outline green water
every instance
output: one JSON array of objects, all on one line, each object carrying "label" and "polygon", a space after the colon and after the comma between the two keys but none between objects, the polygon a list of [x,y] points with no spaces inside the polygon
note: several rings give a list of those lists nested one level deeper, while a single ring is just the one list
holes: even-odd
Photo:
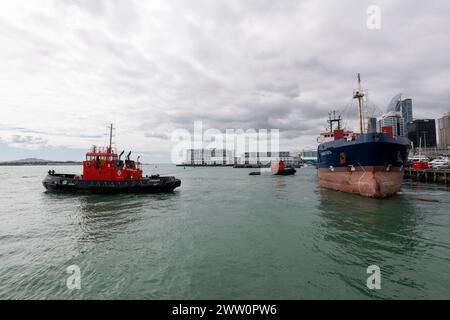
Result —
[{"label": "green water", "polygon": [[[300,169],[296,176],[249,176],[247,169],[217,168],[185,168],[165,165],[155,169],[152,165],[145,168],[146,173],[171,173],[182,179],[182,187],[172,194],[105,196],[95,195],[58,195],[46,193],[40,183],[49,167],[0,167],[0,298],[76,299],[221,299],[384,298],[450,298],[450,190],[444,186],[406,182],[401,193],[389,199],[378,200],[324,190],[318,188],[315,169]],[[381,290],[368,290],[366,268],[374,263],[381,268]],[[77,264],[81,271],[81,289],[68,290],[66,267]],[[55,167],[58,172],[80,172],[81,167]]]}]

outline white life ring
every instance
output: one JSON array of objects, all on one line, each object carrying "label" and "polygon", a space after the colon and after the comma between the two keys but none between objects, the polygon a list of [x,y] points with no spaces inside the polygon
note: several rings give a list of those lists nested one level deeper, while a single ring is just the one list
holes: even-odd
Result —
[{"label": "white life ring", "polygon": [[118,170],[117,173],[118,176],[120,176],[122,172],[120,171],[122,170]]}]

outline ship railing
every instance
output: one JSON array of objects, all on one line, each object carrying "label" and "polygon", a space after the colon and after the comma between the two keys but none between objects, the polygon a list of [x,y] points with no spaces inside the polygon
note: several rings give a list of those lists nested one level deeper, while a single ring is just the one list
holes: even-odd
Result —
[{"label": "ship railing", "polygon": [[91,153],[104,153],[111,154],[109,153],[116,154],[117,154],[116,149],[111,147],[99,147],[94,145],[94,146],[91,147],[89,151]]}]

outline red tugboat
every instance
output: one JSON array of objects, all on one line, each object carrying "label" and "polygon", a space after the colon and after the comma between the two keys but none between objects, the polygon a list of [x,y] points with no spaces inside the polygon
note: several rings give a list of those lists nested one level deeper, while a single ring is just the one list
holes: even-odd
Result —
[{"label": "red tugboat", "polygon": [[181,185],[181,181],[172,176],[163,176],[155,175],[143,177],[142,165],[137,157],[137,161],[130,160],[131,150],[124,161],[120,159],[124,152],[123,150],[119,155],[112,146],[112,133],[113,127],[111,123],[110,130],[110,143],[108,147],[97,147],[93,146],[86,154],[86,158],[83,162],[83,175],[54,173],[54,170],[50,170],[43,181],[43,185],[48,191],[67,192],[108,193],[143,193],[170,192]]},{"label": "red tugboat", "polygon": [[285,162],[281,160],[279,162],[271,164],[271,171],[273,175],[294,175],[296,172],[297,171],[293,168],[286,168],[285,166]]},{"label": "red tugboat", "polygon": [[[284,175],[282,176],[290,175],[294,175],[296,172],[297,171],[293,168],[286,168],[285,166],[285,162],[281,160],[280,161],[272,163],[271,164],[271,169],[270,171],[272,175]],[[261,171],[257,171],[255,172],[250,172],[249,175],[261,175]]]}]

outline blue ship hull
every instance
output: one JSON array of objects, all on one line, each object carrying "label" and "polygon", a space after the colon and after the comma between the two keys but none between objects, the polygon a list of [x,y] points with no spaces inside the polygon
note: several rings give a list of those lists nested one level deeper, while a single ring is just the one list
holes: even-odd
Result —
[{"label": "blue ship hull", "polygon": [[[318,146],[318,162],[320,168],[339,167],[347,167],[348,165],[361,166],[385,166],[390,165],[396,167],[400,167],[406,163],[410,146],[410,140],[404,137],[399,137],[393,138],[384,133],[365,133],[357,136],[356,141],[347,141],[343,139],[327,142]],[[345,153],[348,162],[341,161],[341,153]]]},{"label": "blue ship hull", "polygon": [[368,133],[358,135],[354,141],[349,141],[342,139],[323,143],[318,146],[318,160],[319,182],[322,187],[350,193],[355,193],[371,197],[387,197],[399,191],[403,180],[403,167],[407,161],[410,145],[409,139],[402,137],[393,137],[384,133]]}]

